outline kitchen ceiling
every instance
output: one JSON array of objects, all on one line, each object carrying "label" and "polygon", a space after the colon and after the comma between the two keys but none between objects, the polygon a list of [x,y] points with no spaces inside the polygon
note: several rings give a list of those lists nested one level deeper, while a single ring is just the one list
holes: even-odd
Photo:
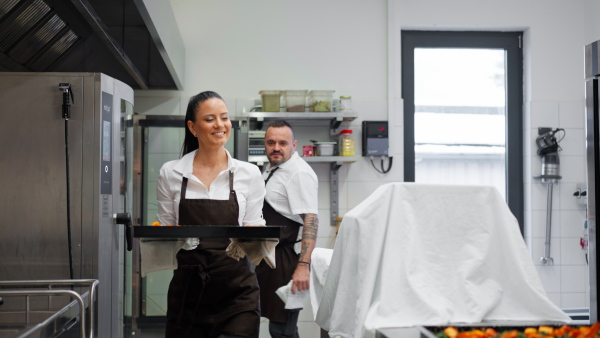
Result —
[{"label": "kitchen ceiling", "polygon": [[177,74],[143,0],[1,0],[0,5],[0,71],[17,72],[100,72],[122,81],[136,89],[182,89],[181,80]]}]

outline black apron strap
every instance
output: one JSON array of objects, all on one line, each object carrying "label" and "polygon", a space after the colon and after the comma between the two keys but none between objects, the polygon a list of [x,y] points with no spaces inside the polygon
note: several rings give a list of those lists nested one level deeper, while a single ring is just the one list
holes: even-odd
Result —
[{"label": "black apron strap", "polygon": [[182,180],[181,190],[181,194],[180,199],[185,199],[186,195],[186,191],[187,187],[188,178],[184,176]]},{"label": "black apron strap", "polygon": [[267,184],[269,180],[275,172],[276,171],[281,168],[279,167],[275,167],[277,168],[272,169],[269,174],[266,180],[265,181],[265,185]]},{"label": "black apron strap", "polygon": [[[229,199],[231,200],[232,198],[236,196],[236,193],[233,187],[233,175],[232,171],[229,171],[229,179],[230,195]],[[237,202],[237,197],[236,200]]]}]

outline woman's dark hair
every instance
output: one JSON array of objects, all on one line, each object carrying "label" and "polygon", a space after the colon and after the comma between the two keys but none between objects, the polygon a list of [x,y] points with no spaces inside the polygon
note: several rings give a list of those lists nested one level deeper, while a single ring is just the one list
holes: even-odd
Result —
[{"label": "woman's dark hair", "polygon": [[198,141],[196,137],[192,134],[187,125],[188,121],[196,122],[196,114],[198,106],[202,103],[212,98],[216,98],[224,101],[221,96],[217,93],[212,91],[204,91],[190,98],[187,109],[185,119],[185,136],[182,148],[182,156],[197,149],[198,149]]}]

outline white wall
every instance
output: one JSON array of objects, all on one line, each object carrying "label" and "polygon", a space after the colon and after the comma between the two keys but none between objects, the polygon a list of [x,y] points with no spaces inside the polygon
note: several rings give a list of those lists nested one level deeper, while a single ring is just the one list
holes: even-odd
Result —
[{"label": "white wall", "polygon": [[[261,89],[334,89],[336,95],[351,95],[359,117],[348,126],[359,134],[361,120],[389,119],[392,127],[394,166],[389,174],[378,174],[365,159],[340,167],[340,215],[358,204],[381,184],[403,180],[402,141],[402,103],[400,83],[400,29],[503,30],[524,31],[524,129],[526,237],[536,265],[543,254],[545,219],[546,187],[530,177],[540,173],[541,163],[535,152],[535,137],[539,126],[566,128],[567,136],[561,143],[561,168],[563,178],[555,189],[554,200],[552,254],[555,266],[536,266],[551,300],[563,308],[587,306],[585,259],[578,245],[586,210],[571,197],[577,183],[584,182],[583,45],[600,38],[600,24],[592,24],[590,10],[600,10],[597,0],[575,0],[486,1],[478,0],[368,0],[292,1],[258,0],[247,2],[228,0],[170,0],[186,46],[185,91],[136,91],[136,111],[149,114],[184,114],[188,97],[204,90],[215,90],[224,96],[231,111],[249,110]],[[333,233],[329,220],[328,165],[314,164],[320,183],[320,217],[319,246],[327,246]],[[301,336],[316,336],[318,330],[309,310],[302,313]]]}]

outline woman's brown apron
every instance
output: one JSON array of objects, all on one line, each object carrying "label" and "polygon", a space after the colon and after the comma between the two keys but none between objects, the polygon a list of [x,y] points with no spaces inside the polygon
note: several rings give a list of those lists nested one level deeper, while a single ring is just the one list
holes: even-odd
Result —
[{"label": "woman's brown apron", "polygon": [[[251,270],[249,261],[245,258],[238,261],[227,256],[224,249],[231,243],[229,239],[200,238],[200,243],[195,250],[180,250],[177,254],[178,267],[175,271],[169,286],[166,337],[215,337],[221,334],[237,335],[251,338],[259,336],[260,315],[259,302],[259,290],[255,273]],[[229,172],[230,200],[186,199],[187,178],[183,177],[179,210],[179,225],[238,225],[239,208],[233,185],[233,173]]]},{"label": "woman's brown apron", "polygon": [[[289,311],[284,308],[285,304],[275,293],[277,289],[289,283],[296,268],[298,261],[298,255],[294,249],[294,245],[297,241],[299,230],[302,224],[294,221],[282,215],[273,209],[271,205],[265,201],[263,208],[263,216],[267,225],[273,225],[284,226],[279,243],[276,247],[275,253],[277,268],[272,270],[263,260],[256,268],[256,273],[260,287],[260,293],[261,315],[272,321],[284,323],[288,321]],[[271,172],[265,183],[266,184],[276,169]]]}]

